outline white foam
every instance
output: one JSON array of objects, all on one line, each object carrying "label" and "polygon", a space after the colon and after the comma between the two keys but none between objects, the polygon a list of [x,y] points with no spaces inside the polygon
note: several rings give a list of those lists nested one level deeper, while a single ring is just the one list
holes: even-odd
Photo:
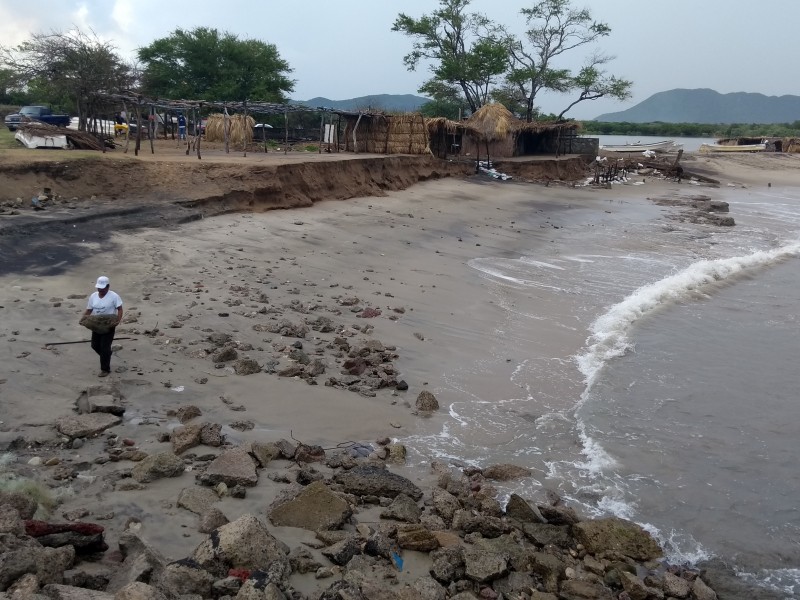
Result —
[{"label": "white foam", "polygon": [[701,292],[712,284],[728,280],[744,271],[773,264],[790,256],[800,253],[800,242],[793,243],[767,251],[759,251],[748,255],[714,260],[703,260],[695,263],[678,273],[651,284],[640,287],[619,303],[611,307],[607,312],[596,319],[590,328],[591,334],[587,341],[588,346],[582,354],[575,358],[587,386],[584,396],[593,386],[601,369],[609,360],[623,355],[630,349],[631,345],[627,336],[633,325],[644,316],[661,307]]}]

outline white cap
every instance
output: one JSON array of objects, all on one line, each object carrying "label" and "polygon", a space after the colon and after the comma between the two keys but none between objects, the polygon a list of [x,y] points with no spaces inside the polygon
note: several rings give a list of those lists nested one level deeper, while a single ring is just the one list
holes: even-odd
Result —
[{"label": "white cap", "polygon": [[96,288],[99,289],[103,289],[110,285],[109,284],[109,278],[106,276],[99,276],[96,282]]}]

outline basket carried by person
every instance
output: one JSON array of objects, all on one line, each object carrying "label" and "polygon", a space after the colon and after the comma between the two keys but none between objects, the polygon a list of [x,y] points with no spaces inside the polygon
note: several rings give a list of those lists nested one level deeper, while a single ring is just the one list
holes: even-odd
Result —
[{"label": "basket carried by person", "polygon": [[109,333],[116,325],[117,319],[117,315],[84,315],[79,323],[95,333],[102,334]]}]

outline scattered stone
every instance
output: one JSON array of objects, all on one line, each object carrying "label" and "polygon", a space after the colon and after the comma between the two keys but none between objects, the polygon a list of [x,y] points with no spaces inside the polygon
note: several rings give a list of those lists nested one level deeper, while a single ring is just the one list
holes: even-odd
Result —
[{"label": "scattered stone", "polygon": [[237,485],[252,486],[256,485],[258,478],[255,461],[243,448],[234,448],[225,452],[209,464],[205,472],[199,478],[203,484],[212,486],[222,482],[231,487]]},{"label": "scattered stone", "polygon": [[71,438],[82,438],[96,435],[109,428],[121,423],[121,418],[115,415],[107,413],[87,413],[89,414],[75,415],[62,417],[56,421],[56,428],[62,434]]},{"label": "scattered stone", "polygon": [[196,514],[200,515],[206,512],[219,499],[216,493],[209,488],[195,486],[182,489],[177,500],[177,506],[184,508]]},{"label": "scattered stone", "polygon": [[201,533],[209,534],[220,527],[229,523],[229,521],[222,511],[215,507],[208,507],[200,516],[198,530]]},{"label": "scattered stone", "polygon": [[399,494],[404,493],[414,500],[419,500],[422,496],[422,491],[412,482],[406,478],[379,467],[365,465],[356,467],[348,471],[336,474],[334,479],[337,483],[341,484],[346,492],[358,495],[375,495],[393,498]]},{"label": "scattered stone", "polygon": [[323,483],[318,481],[310,484],[304,488],[293,498],[286,500],[277,500],[267,511],[269,520],[273,525],[297,527],[313,531],[339,529],[352,514],[349,504],[334,493]]},{"label": "scattered stone", "polygon": [[418,396],[416,400],[416,406],[417,410],[425,412],[431,412],[439,409],[439,405],[437,400],[433,394],[427,390],[423,390]]},{"label": "scattered stone", "polygon": [[176,477],[181,475],[185,469],[185,465],[182,459],[171,452],[162,452],[149,456],[135,465],[131,473],[131,477],[137,482],[142,483],[148,483],[164,477]]}]

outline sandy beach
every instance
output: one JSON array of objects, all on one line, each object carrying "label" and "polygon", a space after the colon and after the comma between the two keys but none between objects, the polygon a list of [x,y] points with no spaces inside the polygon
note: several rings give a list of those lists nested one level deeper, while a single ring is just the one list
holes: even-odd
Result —
[{"label": "sandy beach", "polygon": [[[380,190],[380,196],[298,202],[298,208],[232,212],[182,223],[166,218],[167,226],[117,227],[119,218],[84,218],[85,197],[72,212],[60,206],[35,218],[58,220],[58,228],[36,236],[37,254],[5,266],[0,281],[0,350],[2,354],[0,438],[17,475],[44,482],[60,500],[51,517],[82,513],[81,521],[101,522],[111,549],[133,518],[139,534],[168,557],[180,559],[207,537],[197,529],[197,514],[178,507],[180,491],[195,484],[195,474],[221,449],[198,444],[184,454],[187,473],[141,486],[120,486],[121,472],[135,466],[109,449],[123,447],[150,455],[174,448],[169,434],[182,425],[178,411],[189,404],[200,409],[199,422],[216,424],[226,443],[237,447],[289,439],[330,450],[354,443],[373,444],[381,438],[405,439],[445,417],[456,392],[442,384],[441,374],[483,354],[482,334],[500,319],[500,308],[468,263],[483,256],[515,256],[586,228],[616,229],[686,209],[682,206],[658,206],[648,198],[715,194],[714,188],[639,176],[609,189],[558,182],[550,186],[461,175]],[[89,331],[78,324],[95,280],[102,273],[124,300],[125,318],[116,335],[111,377],[98,379],[99,361],[87,343]],[[795,156],[760,156],[690,157],[691,168],[736,186],[799,185]],[[109,396],[125,410],[119,423],[95,436],[67,436],[53,426],[94,396]],[[261,515],[286,486],[262,475],[243,500],[227,496],[215,505],[232,521],[245,514]],[[567,356],[584,340],[586,332],[555,330],[544,324],[532,348]],[[391,469],[421,486],[433,484],[436,475],[418,465],[394,464]],[[275,534],[288,543],[314,540],[312,532],[276,526]],[[426,389],[435,395],[440,409],[427,416],[417,409],[417,396]],[[295,589],[313,596],[325,587],[311,579],[295,580]],[[3,233],[6,248],[27,243],[23,228]],[[501,382],[487,381],[475,394],[488,397]],[[295,475],[297,464],[278,460],[275,469]],[[403,583],[419,575],[412,570],[400,574]],[[4,218],[32,219],[27,205],[18,216]]]}]

